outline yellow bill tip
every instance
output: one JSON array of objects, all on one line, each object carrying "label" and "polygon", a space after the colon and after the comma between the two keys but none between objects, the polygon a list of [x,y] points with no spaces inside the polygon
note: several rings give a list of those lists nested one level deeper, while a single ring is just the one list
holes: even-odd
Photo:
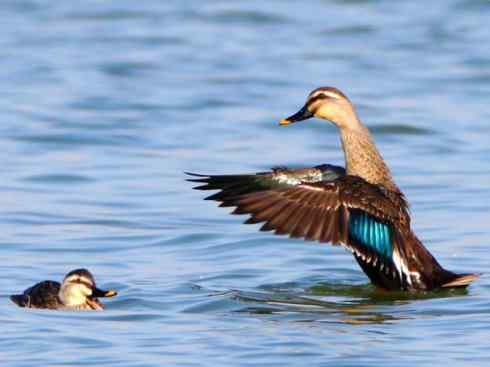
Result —
[{"label": "yellow bill tip", "polygon": [[279,125],[286,125],[290,124],[290,121],[287,119],[282,119],[281,121],[280,119]]},{"label": "yellow bill tip", "polygon": [[112,297],[117,295],[118,294],[117,291],[113,290],[109,290],[105,293],[105,297]]}]

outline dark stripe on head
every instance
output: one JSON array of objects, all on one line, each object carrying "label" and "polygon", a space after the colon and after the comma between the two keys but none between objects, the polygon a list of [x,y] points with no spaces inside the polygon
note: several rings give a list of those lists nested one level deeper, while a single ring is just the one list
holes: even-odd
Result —
[{"label": "dark stripe on head", "polygon": [[345,100],[349,101],[349,99],[339,90],[333,87],[321,87],[312,91],[309,95],[306,103],[306,107],[315,114],[315,111],[320,105],[315,106],[315,102],[316,103],[321,100]]},{"label": "dark stripe on head", "polygon": [[80,279],[79,279],[75,282],[77,283],[85,285],[87,288],[91,289],[95,287],[95,285],[93,284],[91,284]]},{"label": "dark stripe on head", "polygon": [[324,96],[325,94],[328,98],[328,93],[338,96],[338,98],[343,98],[347,100],[349,100],[349,98],[342,92],[338,89],[334,87],[320,87],[315,89],[309,94],[309,96],[313,96],[320,92],[325,92]]},{"label": "dark stripe on head", "polygon": [[76,283],[83,284],[89,288],[91,289],[92,288],[96,286],[95,280],[91,273],[86,269],[78,269],[71,271],[65,276],[65,280],[71,277],[80,277],[77,279],[70,280],[70,282]]},{"label": "dark stripe on head", "polygon": [[327,99],[330,98],[326,95],[324,94],[320,94],[315,96],[314,97],[307,100],[306,105],[309,109],[310,108],[312,104],[313,104],[319,100]]}]

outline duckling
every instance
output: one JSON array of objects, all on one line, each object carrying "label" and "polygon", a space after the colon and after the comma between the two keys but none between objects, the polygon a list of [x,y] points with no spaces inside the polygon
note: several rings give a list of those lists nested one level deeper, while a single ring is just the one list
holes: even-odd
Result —
[{"label": "duckling", "polygon": [[23,294],[11,295],[10,298],[14,303],[21,307],[45,309],[80,310],[103,310],[104,306],[96,297],[112,297],[117,295],[116,290],[102,290],[96,287],[95,279],[91,273],[86,269],[76,269],[68,273],[61,284],[59,282],[48,280],[38,283],[24,291]]},{"label": "duckling", "polygon": [[280,125],[288,125],[314,117],[331,122],[338,128],[345,160],[345,167],[323,164],[315,167],[298,169],[274,168],[270,171],[252,174],[218,175],[206,175],[187,173],[195,177],[189,181],[201,183],[194,189],[219,191],[205,199],[219,201],[221,207],[236,207],[232,214],[249,214],[248,224],[263,223],[261,230],[310,241],[329,242],[335,245],[340,244],[353,253],[355,259],[374,285],[387,290],[425,291],[440,288],[465,287],[478,278],[478,274],[459,274],[444,269],[426,248],[412,230],[407,200],[395,182],[389,168],[383,159],[367,127],[361,122],[352,103],[346,95],[335,87],[320,87],[310,93],[303,107],[296,113],[280,121]]}]

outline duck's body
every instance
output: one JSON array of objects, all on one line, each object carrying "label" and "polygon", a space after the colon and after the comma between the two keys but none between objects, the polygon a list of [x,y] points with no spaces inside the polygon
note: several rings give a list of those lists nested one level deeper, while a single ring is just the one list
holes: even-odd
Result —
[{"label": "duck's body", "polygon": [[111,297],[117,295],[117,292],[113,290],[104,291],[97,288],[92,274],[87,269],[76,269],[67,274],[62,283],[48,280],[40,282],[27,289],[21,294],[10,296],[10,299],[20,307],[46,309],[69,310],[103,310],[104,307],[97,297]]},{"label": "duck's body", "polygon": [[327,87],[314,90],[309,96],[306,104],[298,113],[280,122],[282,126],[315,116],[331,121],[338,126],[345,157],[345,168],[331,165],[325,165],[298,170],[280,169],[249,175],[225,175],[215,176],[193,175],[200,177],[190,181],[205,183],[195,189],[220,191],[206,199],[221,201],[221,206],[235,206],[234,214],[248,214],[252,216],[245,223],[265,222],[261,230],[312,240],[341,244],[352,251],[359,265],[376,286],[390,290],[428,290],[443,287],[455,287],[466,286],[479,276],[472,274],[457,274],[443,269],[411,230],[407,201],[393,179],[388,167],[382,158],[368,130],[358,118],[352,105],[346,96],[335,88]]}]

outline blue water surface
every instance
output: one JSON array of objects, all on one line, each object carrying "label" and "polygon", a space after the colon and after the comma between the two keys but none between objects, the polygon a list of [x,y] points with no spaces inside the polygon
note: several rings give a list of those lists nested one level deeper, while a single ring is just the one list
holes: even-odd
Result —
[{"label": "blue water surface", "polygon": [[[2,266],[0,281],[0,361],[7,366],[392,366],[486,366],[490,357],[490,280],[485,274],[465,291],[450,291],[408,296],[402,293],[386,294],[374,290],[349,253],[339,247],[314,244],[258,232],[258,225],[240,225],[245,218],[229,215],[186,182],[183,172],[234,173],[261,171],[277,165],[343,164],[343,159],[337,131],[331,124],[316,120],[281,128],[276,123],[301,107],[310,89],[323,85],[337,86],[353,100],[363,121],[369,126],[397,181],[411,203],[414,230],[443,265],[455,271],[487,273],[489,261],[490,133],[490,28],[488,24],[489,2],[481,0],[419,1],[402,2],[365,0],[261,1],[70,1],[6,0],[1,2],[0,67],[0,259]],[[43,279],[60,280],[67,271],[84,266],[93,272],[101,288],[117,288],[119,296],[107,300],[105,312],[58,312],[20,309],[7,297]]]}]

